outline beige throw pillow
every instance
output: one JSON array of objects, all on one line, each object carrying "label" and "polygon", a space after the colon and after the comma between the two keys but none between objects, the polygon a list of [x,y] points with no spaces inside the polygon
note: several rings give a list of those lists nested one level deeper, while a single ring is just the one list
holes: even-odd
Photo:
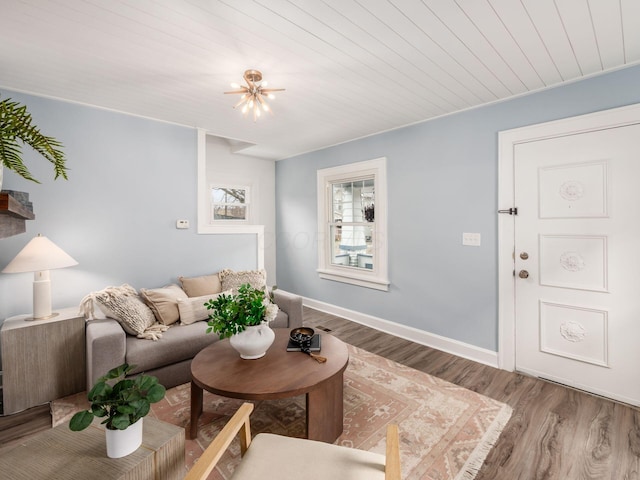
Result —
[{"label": "beige throw pillow", "polygon": [[140,296],[151,309],[159,322],[165,325],[170,325],[178,321],[180,316],[177,303],[179,299],[188,299],[187,293],[177,285],[173,284],[162,288],[154,289],[140,289]]},{"label": "beige throw pillow", "polygon": [[211,299],[215,299],[222,294],[231,295],[232,291],[228,291],[220,292],[216,294],[197,297],[193,297],[182,299],[178,299],[177,304],[180,315],[180,323],[184,325],[188,325],[198,321],[208,319],[209,315],[209,311],[204,304]]},{"label": "beige throw pillow", "polygon": [[184,291],[185,291],[188,297],[199,297],[204,295],[215,294],[223,291],[218,274],[217,274],[195,277],[178,277]]},{"label": "beige throw pillow", "polygon": [[266,270],[239,271],[237,272],[229,269],[225,269],[218,273],[222,286],[222,290],[232,290],[235,295],[242,284],[248,284],[257,289],[263,289],[266,285]]}]

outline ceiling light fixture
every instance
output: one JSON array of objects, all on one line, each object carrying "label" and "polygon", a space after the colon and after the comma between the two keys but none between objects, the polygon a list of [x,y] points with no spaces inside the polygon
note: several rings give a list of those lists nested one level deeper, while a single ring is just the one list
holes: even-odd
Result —
[{"label": "ceiling light fixture", "polygon": [[244,76],[247,86],[232,83],[231,86],[237,90],[224,92],[226,94],[242,94],[240,101],[233,107],[236,108],[242,106],[242,113],[246,115],[249,111],[253,111],[253,116],[255,122],[261,114],[261,108],[265,111],[272,112],[267,103],[265,97],[269,99],[275,99],[273,92],[282,91],[286,89],[263,88],[267,86],[267,82],[262,80],[262,72],[253,69],[245,71]]}]

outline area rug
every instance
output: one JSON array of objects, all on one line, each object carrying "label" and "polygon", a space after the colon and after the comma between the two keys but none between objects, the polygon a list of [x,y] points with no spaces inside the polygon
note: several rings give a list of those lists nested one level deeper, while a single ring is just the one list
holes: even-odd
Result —
[{"label": "area rug", "polygon": [[[335,443],[349,447],[385,453],[386,424],[398,423],[400,431],[400,450],[403,480],[473,480],[511,415],[511,407],[500,402],[349,345],[350,361],[344,377],[344,431]],[[251,416],[252,433],[268,432],[298,437],[305,437],[305,397],[300,396],[288,399],[254,402],[256,407]],[[242,402],[204,392],[204,410],[199,422],[198,439],[186,441],[186,467],[191,467]],[[188,428],[190,415],[190,385],[186,384],[168,390],[165,399],[153,405],[150,415],[166,422]],[[55,425],[67,419],[77,410],[83,408],[86,396],[82,394],[56,401],[52,407]],[[223,457],[209,479],[227,480],[240,460],[240,448],[237,440]]]}]

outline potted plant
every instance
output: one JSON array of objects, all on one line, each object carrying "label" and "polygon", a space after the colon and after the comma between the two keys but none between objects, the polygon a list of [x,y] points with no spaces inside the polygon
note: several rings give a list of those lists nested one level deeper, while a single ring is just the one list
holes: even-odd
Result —
[{"label": "potted plant", "polygon": [[242,359],[257,359],[263,356],[274,341],[275,335],[268,325],[277,316],[278,308],[271,300],[271,295],[266,295],[265,290],[255,288],[248,284],[244,284],[239,287],[237,295],[221,293],[216,299],[209,299],[205,304],[206,308],[213,311],[209,316],[207,333],[216,332],[221,339],[230,338],[230,343],[240,354]]},{"label": "potted plant", "polygon": [[140,445],[142,441],[142,418],[150,412],[150,404],[160,401],[165,395],[165,387],[159,383],[156,377],[143,374],[133,378],[124,378],[134,368],[126,363],[111,370],[105,375],[99,378],[88,394],[88,399],[91,405],[88,410],[77,412],[70,420],[69,428],[73,431],[82,431],[92,423],[93,417],[104,418],[102,422],[106,427],[107,451],[107,456],[111,458],[119,458],[135,451]]},{"label": "potted plant", "polygon": [[37,152],[53,164],[55,175],[54,179],[61,177],[67,180],[67,169],[65,165],[66,159],[61,149],[62,144],[54,138],[42,134],[36,126],[32,124],[32,118],[25,106],[8,98],[0,100],[0,190],[2,183],[2,171],[4,167],[15,172],[19,175],[28,180],[39,183],[31,174],[29,170],[25,165],[22,158],[21,142],[30,146]]}]

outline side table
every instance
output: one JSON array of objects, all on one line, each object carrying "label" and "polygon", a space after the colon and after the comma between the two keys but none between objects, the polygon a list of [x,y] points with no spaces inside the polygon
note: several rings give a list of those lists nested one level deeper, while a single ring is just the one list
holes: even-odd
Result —
[{"label": "side table", "polygon": [[8,415],[69,395],[84,391],[86,386],[85,333],[85,318],[79,314],[77,306],[60,310],[58,315],[49,319],[28,321],[29,315],[20,315],[6,319],[0,331],[3,377],[3,414]]},{"label": "side table", "polygon": [[123,480],[127,479],[172,480],[181,480],[185,474],[185,432],[183,428],[146,416],[143,421],[143,443],[136,451],[124,457],[113,459],[107,458],[104,428],[98,418],[85,430],[76,433],[68,429],[68,422],[38,434],[0,456],[0,475],[4,478],[16,480],[59,480],[80,479]]}]

